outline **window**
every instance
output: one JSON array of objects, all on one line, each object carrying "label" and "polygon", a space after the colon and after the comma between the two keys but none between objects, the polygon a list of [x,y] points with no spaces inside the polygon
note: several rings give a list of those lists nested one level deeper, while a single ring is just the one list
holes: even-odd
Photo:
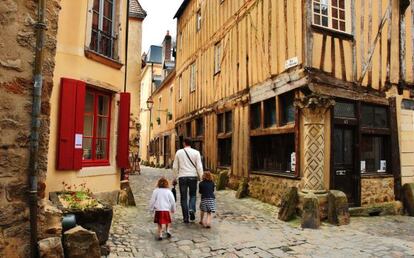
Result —
[{"label": "window", "polygon": [[355,107],[354,103],[350,103],[346,102],[336,101],[334,108],[334,116],[337,118],[356,118],[355,111]]},{"label": "window", "polygon": [[114,30],[115,26],[114,24],[115,10],[116,0],[94,0],[93,5],[92,12],[93,10],[92,19],[92,31],[91,38],[90,49],[109,58],[114,59],[115,57],[115,42],[116,38]]},{"label": "window", "polygon": [[218,126],[217,127],[217,131],[219,134],[224,133],[231,133],[232,131],[232,125],[233,121],[232,116],[232,111],[228,111],[224,113],[222,113],[217,115],[217,122]]},{"label": "window", "polygon": [[232,148],[232,140],[233,120],[232,111],[228,111],[217,115],[218,123],[218,148],[217,152],[218,156],[218,165],[226,167],[231,166]]},{"label": "window", "polygon": [[363,127],[384,128],[388,128],[388,118],[387,109],[386,107],[369,105],[362,105],[361,112],[362,121],[361,122]]},{"label": "window", "polygon": [[220,72],[221,70],[221,42],[218,42],[215,46],[215,52],[214,59],[215,57],[214,64],[214,73],[216,74]]},{"label": "window", "polygon": [[271,127],[275,125],[276,125],[276,98],[271,98],[269,99],[264,101],[264,127]]},{"label": "window", "polygon": [[232,139],[230,136],[229,138],[219,139],[218,142],[218,165],[220,166],[227,167],[231,166],[232,160],[231,161],[232,153]]},{"label": "window", "polygon": [[294,95],[291,91],[291,93],[287,93],[281,96],[280,99],[280,104],[281,104],[280,108],[282,113],[281,114],[281,123],[285,125],[286,124],[291,123],[295,121],[295,109],[293,104],[294,100]]},{"label": "window", "polygon": [[168,116],[168,120],[172,120],[173,102],[174,101],[173,99],[174,95],[173,94],[173,87],[175,86],[171,86],[170,89],[169,107],[167,115]]},{"label": "window", "polygon": [[196,29],[197,33],[201,28],[202,20],[201,10],[198,10],[196,16]]},{"label": "window", "polygon": [[198,118],[196,121],[196,136],[203,136],[204,131],[204,127],[203,118]]},{"label": "window", "polygon": [[313,0],[313,25],[341,32],[350,33],[350,21],[349,23],[348,18],[350,11],[350,4],[351,0]]},{"label": "window", "polygon": [[161,111],[162,103],[162,98],[161,95],[158,99],[158,106],[156,110],[158,111],[158,115],[157,120],[158,120],[158,124],[161,125],[161,113],[162,109]]},{"label": "window", "polygon": [[193,63],[190,68],[190,92],[194,92],[196,89],[196,65],[197,64]]},{"label": "window", "polygon": [[179,49],[182,50],[183,48],[183,36],[182,32],[180,32],[179,37]]},{"label": "window", "polygon": [[361,159],[362,167],[365,167],[365,169],[361,168],[362,173],[368,172],[366,173],[378,172],[383,173],[388,172],[387,165],[389,159],[388,157],[389,153],[389,149],[388,142],[388,137],[383,135],[363,135],[361,141]]},{"label": "window", "polygon": [[96,163],[109,164],[109,154],[108,156],[109,148],[110,122],[110,95],[89,89],[86,92],[85,103],[84,122],[83,145],[83,161],[87,163]]},{"label": "window", "polygon": [[256,129],[261,127],[261,102],[253,104],[250,107],[251,129]]},{"label": "window", "polygon": [[186,135],[187,137],[191,137],[192,136],[191,131],[191,122],[187,122],[186,125]]},{"label": "window", "polygon": [[180,74],[179,79],[179,87],[178,91],[179,101],[183,100],[182,99],[182,77]]},{"label": "window", "polygon": [[273,135],[259,136],[251,137],[251,143],[252,169],[255,171],[282,172],[293,173],[292,168],[292,156],[294,156],[295,148],[295,139],[294,134],[282,134],[280,135]]}]

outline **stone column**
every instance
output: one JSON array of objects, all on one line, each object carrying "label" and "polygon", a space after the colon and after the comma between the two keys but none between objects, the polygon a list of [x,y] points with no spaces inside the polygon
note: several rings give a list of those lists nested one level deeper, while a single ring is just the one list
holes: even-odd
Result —
[{"label": "stone column", "polygon": [[324,160],[325,152],[324,154],[325,142],[325,115],[329,108],[334,105],[335,102],[330,98],[318,95],[312,94],[295,103],[303,115],[304,121],[304,162],[303,166],[304,170],[303,176],[304,180],[303,185],[302,192],[307,193],[312,192],[316,194],[323,194],[327,192],[324,186],[324,169],[325,165]]}]

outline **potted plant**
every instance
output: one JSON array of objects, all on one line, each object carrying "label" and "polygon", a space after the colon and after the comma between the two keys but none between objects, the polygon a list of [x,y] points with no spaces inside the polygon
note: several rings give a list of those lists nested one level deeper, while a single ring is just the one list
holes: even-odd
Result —
[{"label": "potted plant", "polygon": [[156,117],[158,118],[156,120],[158,125],[160,125],[161,121],[160,117]]},{"label": "potted plant", "polygon": [[99,241],[100,245],[104,245],[108,239],[113,215],[113,211],[112,206],[99,202],[95,197],[91,191],[87,188],[85,183],[78,186],[74,185],[69,185],[62,181],[63,190],[58,192],[50,192],[50,200],[62,211],[64,215],[72,214],[75,215],[76,220],[76,224],[81,226],[96,233]]}]

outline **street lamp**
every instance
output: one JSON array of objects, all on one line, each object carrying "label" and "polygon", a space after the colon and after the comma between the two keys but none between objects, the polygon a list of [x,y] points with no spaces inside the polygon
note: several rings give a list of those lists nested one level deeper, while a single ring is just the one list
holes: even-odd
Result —
[{"label": "street lamp", "polygon": [[147,153],[148,162],[150,162],[150,144],[151,134],[150,134],[152,118],[152,110],[154,102],[150,96],[146,102],[150,115],[149,113],[148,133],[148,142]]}]

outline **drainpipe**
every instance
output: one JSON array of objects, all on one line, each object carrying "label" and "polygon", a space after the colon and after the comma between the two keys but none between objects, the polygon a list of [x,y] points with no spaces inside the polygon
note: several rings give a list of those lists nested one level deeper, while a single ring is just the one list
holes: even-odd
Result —
[{"label": "drainpipe", "polygon": [[44,32],[46,30],[45,17],[45,0],[38,0],[38,20],[35,26],[36,32],[35,62],[34,67],[34,80],[33,97],[32,110],[31,125],[30,148],[29,179],[29,197],[30,219],[31,258],[38,257],[37,238],[37,215],[38,211],[37,198],[37,184],[39,149],[39,135],[41,120],[40,122],[41,106],[41,99],[43,78],[42,74],[43,62]]},{"label": "drainpipe", "polygon": [[[126,26],[125,45],[125,63],[124,68],[125,66],[124,77],[124,92],[126,92],[127,87],[127,83],[128,65],[128,54],[129,28],[129,20],[130,4],[130,0],[126,0],[127,4],[126,21]],[[124,180],[125,180],[125,168],[121,168],[121,181]]]}]

